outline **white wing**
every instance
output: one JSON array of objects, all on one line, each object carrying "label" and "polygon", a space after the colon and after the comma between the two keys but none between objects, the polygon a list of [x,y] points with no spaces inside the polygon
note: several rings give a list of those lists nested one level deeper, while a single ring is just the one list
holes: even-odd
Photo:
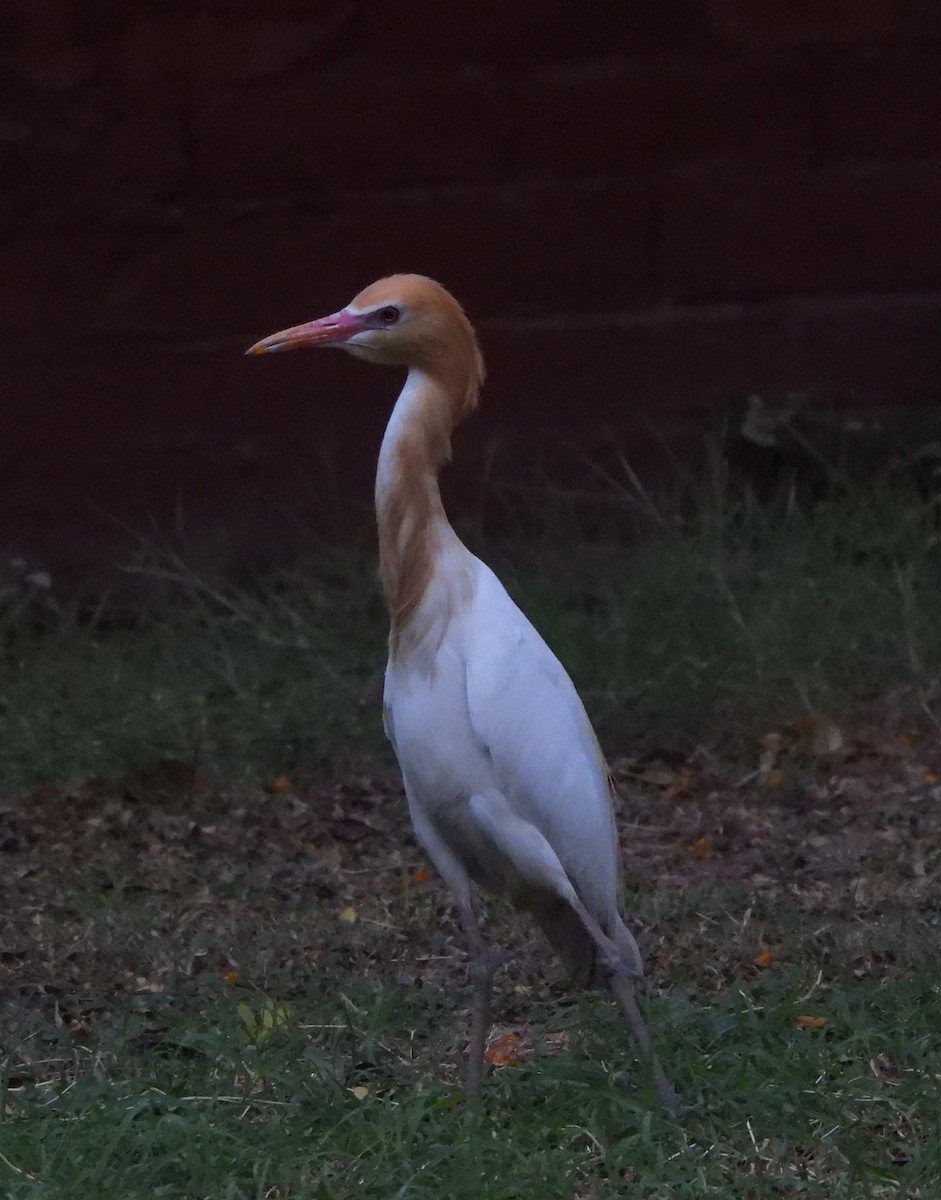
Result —
[{"label": "white wing", "polygon": [[[463,602],[444,625],[424,668],[390,662],[386,678],[387,728],[401,766],[414,828],[448,884],[461,901],[469,900],[469,876],[489,886],[503,887],[534,913],[573,976],[583,982],[596,977],[596,947],[572,907],[561,898],[569,885],[619,949],[626,966],[641,973],[640,952],[617,912],[617,845],[606,767],[585,710],[567,673],[491,571],[461,546],[458,552],[471,581]],[[568,882],[545,887],[538,882],[560,869]]]},{"label": "white wing", "polygon": [[476,586],[465,624],[467,706],[473,733],[492,762],[495,783],[517,815],[537,827],[549,842],[587,907],[606,924],[616,908],[617,848],[607,773],[597,741],[581,701],[564,668],[488,567],[475,559]]}]

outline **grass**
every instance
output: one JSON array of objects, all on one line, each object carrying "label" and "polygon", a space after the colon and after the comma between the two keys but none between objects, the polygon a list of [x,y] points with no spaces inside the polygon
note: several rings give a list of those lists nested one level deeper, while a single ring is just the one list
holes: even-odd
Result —
[{"label": "grass", "polygon": [[841,712],[900,687],[910,690],[918,706],[935,702],[941,658],[941,628],[933,615],[941,584],[941,553],[934,504],[878,484],[812,504],[786,493],[769,502],[750,494],[734,499],[721,489],[685,517],[661,523],[656,536],[633,549],[585,544],[548,559],[553,569],[533,569],[547,558],[541,552],[519,577],[525,608],[576,676],[604,741],[678,729],[708,736],[731,730],[755,731],[757,721],[772,722],[793,711]]},{"label": "grass", "polygon": [[195,576],[186,576],[181,591],[145,600],[140,607],[86,611],[77,605],[54,613],[23,605],[8,613],[3,629],[7,670],[0,691],[0,731],[3,779],[17,784],[91,775],[111,776],[150,766],[162,757],[181,760],[233,781],[302,769],[321,774],[343,771],[359,760],[386,761],[381,728],[358,699],[382,664],[385,615],[366,554],[335,552],[325,554],[302,575],[285,572],[248,587],[222,591],[201,586]]},{"label": "grass", "polygon": [[[471,531],[468,541],[485,555],[572,673],[606,747],[617,753],[641,738],[684,735],[707,740],[733,732],[749,735],[796,712],[839,713],[904,692],[909,709],[934,712],[941,670],[941,623],[937,619],[941,564],[935,502],[877,481],[802,503],[787,489],[769,501],[718,486],[696,497],[686,516],[657,516],[656,534],[631,547],[613,537],[586,540],[569,499],[536,517],[530,504],[525,535],[488,541]],[[210,589],[188,575],[182,592],[121,613],[42,612],[22,602],[0,615],[6,670],[0,689],[0,767],[7,782],[27,785],[41,779],[123,774],[165,756],[197,765],[215,778],[258,779],[274,773],[333,774],[390,761],[376,716],[377,679],[383,661],[385,620],[370,547],[324,551],[303,570],[280,573],[242,588]]]},{"label": "grass", "polygon": [[[700,1107],[677,1123],[651,1106],[610,1005],[600,997],[575,997],[539,979],[525,998],[505,984],[499,1007],[526,1009],[525,1060],[492,1075],[479,1113],[464,1107],[455,1085],[456,1030],[463,1022],[464,991],[448,981],[420,985],[378,975],[376,933],[301,928],[302,913],[287,916],[291,931],[328,947],[329,967],[301,972],[262,956],[246,934],[229,951],[241,970],[164,976],[163,990],[142,989],[118,1002],[61,996],[57,1019],[36,1023],[19,1045],[4,1100],[0,1170],[8,1197],[557,1197],[634,1195],[648,1197],[933,1197],[941,1177],[941,1144],[937,1129],[941,1048],[936,958],[917,923],[878,918],[864,940],[845,921],[814,922],[813,937],[789,907],[772,904],[750,914],[781,957],[773,969],[746,977],[729,971],[719,992],[688,984],[702,970],[694,938],[672,939],[671,988],[647,1004],[655,1035],[683,1097]],[[741,896],[664,896],[646,903],[637,917],[661,932],[707,928],[722,960],[741,937]],[[443,921],[440,895],[426,893],[400,904],[395,948],[427,935],[424,920]],[[130,910],[95,913],[92,922],[146,928],[163,906],[138,901]],[[857,978],[846,950],[892,956],[878,980]],[[283,949],[273,905],[251,925]],[[794,1023],[809,1010],[827,1021],[819,1030]]]},{"label": "grass", "polygon": [[[764,500],[717,485],[668,513],[652,513],[656,534],[630,547],[614,536],[585,537],[571,498],[517,535],[470,535],[572,671],[628,793],[618,818],[631,880],[630,921],[640,933],[652,985],[645,1007],[661,1055],[691,1112],[676,1122],[653,1107],[612,1005],[603,995],[575,995],[547,963],[531,927],[494,902],[489,923],[510,955],[495,997],[500,1038],[479,1110],[461,1101],[460,1074],[468,1002],[459,938],[446,896],[411,837],[370,687],[382,660],[383,618],[371,550],[324,551],[305,568],[226,590],[188,583],[131,610],[59,608],[37,596],[7,603],[2,615],[0,856],[6,864],[0,903],[0,1195],[15,1200],[138,1198],[538,1197],[546,1200],[901,1197],[930,1200],[941,1193],[941,992],[938,985],[941,827],[936,708],[941,646],[938,600],[941,566],[934,504],[914,489],[874,482],[805,499],[786,487]],[[822,752],[804,741],[792,718],[838,722],[842,744]],[[608,531],[626,499],[609,495]]]}]

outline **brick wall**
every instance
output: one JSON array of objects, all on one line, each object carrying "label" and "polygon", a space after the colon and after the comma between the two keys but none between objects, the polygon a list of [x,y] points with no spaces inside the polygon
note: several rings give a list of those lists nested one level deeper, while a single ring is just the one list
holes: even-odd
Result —
[{"label": "brick wall", "polygon": [[936,401],[941,386],[941,9],[936,0],[689,0],[545,3],[322,0],[11,0],[0,55],[0,544],[58,561],[105,561],[127,553],[122,523],[149,529],[183,523],[202,556],[226,566],[236,546],[289,548],[302,535],[278,506],[310,514],[318,494],[351,506],[369,500],[368,474],[395,379],[342,356],[245,362],[239,351],[265,332],[335,308],[373,277],[402,268],[436,275],[463,300],[480,328],[491,369],[485,409],[465,453],[503,429],[517,448],[534,427],[576,436],[609,425],[626,440],[752,391],[811,391],[836,404],[876,407]]}]

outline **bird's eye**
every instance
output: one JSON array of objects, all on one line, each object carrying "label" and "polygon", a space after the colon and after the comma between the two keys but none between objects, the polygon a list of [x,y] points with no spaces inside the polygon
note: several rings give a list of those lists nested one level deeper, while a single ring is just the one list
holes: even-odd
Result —
[{"label": "bird's eye", "polygon": [[399,308],[393,305],[387,305],[378,310],[377,316],[382,324],[386,326],[390,326],[396,323],[399,319],[401,314]]}]

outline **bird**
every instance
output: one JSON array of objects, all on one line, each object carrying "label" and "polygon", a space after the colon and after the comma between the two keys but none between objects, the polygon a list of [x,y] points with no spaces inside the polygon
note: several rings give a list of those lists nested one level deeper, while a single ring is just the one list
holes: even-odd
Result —
[{"label": "bird", "polygon": [[333,314],[271,334],[247,349],[249,355],[334,346],[371,362],[404,368],[407,375],[380,442],[375,484],[380,576],[391,622],[382,702],[384,727],[399,764],[414,832],[455,899],[469,953],[472,1000],[466,1088],[476,1098],[484,1076],[493,979],[502,956],[484,940],[475,904],[477,888],[502,894],[536,919],[576,985],[607,985],[619,1006],[659,1101],[674,1111],[679,1102],[653,1050],[634,992],[645,971],[638,946],[618,911],[619,869],[612,780],[587,713],[567,672],[490,568],[463,544],[445,514],[438,475],[450,457],[452,429],[477,407],[485,366],[475,331],[460,304],[443,286],[421,274],[395,274],[373,283]]}]

